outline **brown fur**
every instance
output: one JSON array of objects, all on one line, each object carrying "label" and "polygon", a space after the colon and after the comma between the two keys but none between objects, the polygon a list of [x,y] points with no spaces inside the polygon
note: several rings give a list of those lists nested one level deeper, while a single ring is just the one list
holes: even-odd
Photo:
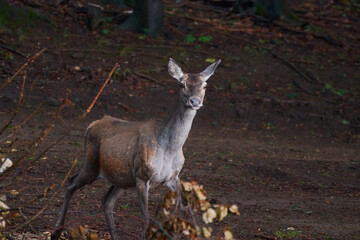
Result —
[{"label": "brown fur", "polygon": [[183,85],[180,94],[179,102],[174,112],[168,120],[163,122],[152,121],[142,122],[130,122],[107,116],[90,124],[87,130],[85,140],[84,164],[80,171],[72,177],[65,198],[60,218],[56,226],[57,230],[53,232],[51,239],[58,239],[61,233],[61,228],[64,224],[69,203],[74,192],[86,184],[90,184],[99,177],[104,177],[112,184],[104,198],[105,215],[112,239],[115,239],[115,227],[113,215],[114,204],[120,193],[120,189],[124,189],[136,187],[142,216],[144,220],[143,225],[144,234],[149,222],[148,209],[148,192],[151,187],[161,183],[166,184],[171,190],[179,192],[177,202],[181,200],[180,194],[181,190],[179,175],[185,160],[182,149],[191,128],[192,122],[197,110],[202,106],[205,91],[206,81],[214,72],[220,60],[211,65],[199,74],[184,74],[181,69],[171,58],[169,64],[169,73]]}]

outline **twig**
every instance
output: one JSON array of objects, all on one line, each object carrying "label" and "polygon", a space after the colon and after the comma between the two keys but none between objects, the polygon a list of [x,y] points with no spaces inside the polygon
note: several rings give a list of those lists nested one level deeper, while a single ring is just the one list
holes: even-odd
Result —
[{"label": "twig", "polygon": [[119,101],[118,105],[123,108],[124,108],[125,111],[131,111],[134,109],[132,109],[126,105],[120,102]]},{"label": "twig", "polygon": [[160,55],[154,54],[146,52],[135,52],[135,54],[147,56],[159,58],[163,59],[167,59],[171,56],[167,55],[162,55],[164,56]]},{"label": "twig", "polygon": [[[5,126],[0,132],[0,136],[12,122],[20,110],[22,106],[26,104],[32,91],[35,84],[37,78],[33,80],[30,86],[26,96],[24,97],[21,96],[21,95],[25,94],[23,93],[24,89],[24,85],[25,83],[23,81],[23,87],[20,97],[22,97],[24,99],[25,100],[21,101],[21,106],[18,105],[17,109],[12,118],[11,122]],[[16,127],[13,133],[6,137],[1,140],[2,141],[7,138],[13,135],[18,129],[19,128],[29,120],[33,114],[32,114],[26,118],[23,122],[23,123]],[[43,102],[34,110],[37,111],[40,106]],[[26,70],[24,76],[24,80],[25,82],[26,74]],[[19,105],[20,103],[20,99],[19,97]]]},{"label": "twig", "polygon": [[[290,68],[300,75],[303,78],[309,82],[314,82],[313,80],[309,78],[306,74],[299,70],[295,65],[291,63],[287,60],[274,52],[271,49],[262,47],[261,48],[265,50],[266,50],[271,53],[273,57],[278,58],[283,63]],[[313,92],[314,91],[309,90],[302,86],[296,81],[293,78],[292,83],[303,90],[307,93],[311,95],[317,96],[319,95]],[[236,38],[249,44],[257,48],[258,50],[260,47],[259,45],[253,42],[235,35],[230,35],[234,38]],[[321,84],[319,80],[315,78],[315,81],[320,84]],[[311,72],[310,71],[306,69],[307,72]]]},{"label": "twig", "polygon": [[274,26],[276,26],[290,32],[304,35],[309,34],[317,38],[325,41],[335,46],[343,46],[344,44],[340,42],[335,41],[335,40],[328,36],[321,34],[310,32],[305,32],[297,29],[291,28],[282,24],[281,24],[278,22],[273,22]]},{"label": "twig", "polygon": [[60,137],[54,142],[47,147],[31,161],[31,164],[27,167],[26,171],[30,170],[29,169],[29,167],[33,166],[40,158],[54,146],[58,144],[63,138],[67,136],[67,134],[71,132],[73,129],[74,128],[70,128],[70,130],[69,128],[67,132]]},{"label": "twig", "polygon": [[171,14],[170,12],[166,12],[167,14],[180,18],[182,18],[193,21],[205,23],[210,25],[214,26],[214,29],[222,31],[233,32],[242,32],[251,33],[255,31],[252,29],[246,28],[236,28],[226,27],[219,25],[217,21],[208,19],[203,19],[194,17],[186,16]]},{"label": "twig", "polygon": [[162,85],[162,83],[155,79],[149,76],[139,72],[134,72],[133,74],[140,77],[150,80],[155,83]]},{"label": "twig", "polygon": [[92,103],[85,112],[80,118],[79,120],[81,120],[85,118],[86,116],[91,110],[98,98],[107,84],[113,74],[115,70],[118,66],[118,63],[115,63],[115,65],[109,74],[108,77],[98,93],[94,99]]},{"label": "twig", "polygon": [[1,46],[2,48],[7,50],[20,56],[25,58],[27,57],[23,54],[7,46],[3,44],[1,44]]},{"label": "twig", "polygon": [[[178,50],[192,52],[199,54],[203,54],[209,56],[213,56],[218,58],[225,59],[225,57],[224,56],[216,55],[212,52],[208,52],[204,50],[189,49],[189,45],[188,43],[186,47],[167,45],[159,45],[153,46],[153,45],[133,44],[129,44],[127,45],[115,45],[112,47],[120,47],[125,46],[123,47],[130,46],[136,48],[161,48],[174,50]],[[113,49],[112,51],[97,49],[62,49],[59,51],[64,52],[99,52],[110,53],[114,53]],[[165,57],[158,55],[151,54],[142,52],[135,52],[141,55],[145,55],[154,56],[161,58],[165,58]]]},{"label": "twig", "polygon": [[23,104],[23,101],[24,91],[26,80],[26,71],[23,78],[23,81],[19,98],[18,103],[16,110],[12,116],[10,120],[0,131],[0,135],[7,129],[14,120],[17,115],[19,112]]},{"label": "twig", "polygon": [[[52,147],[57,144],[71,132],[75,127],[75,123],[73,123],[63,135],[59,137],[56,141],[51,144],[36,157],[32,163],[33,164],[39,159]],[[116,63],[102,87],[94,99],[92,103],[88,108],[84,114],[80,117],[78,121],[80,121],[86,117],[87,113],[91,111],[91,110],[107,83],[110,79],[118,64]],[[23,155],[18,161],[14,163],[15,164],[0,176],[0,181],[4,179],[17,165],[29,156],[32,152],[28,152]],[[29,151],[31,151],[37,142],[39,140],[43,140],[43,139],[49,132],[52,129],[53,125],[54,119],[53,120],[48,126],[40,135],[41,137],[38,138],[30,145],[31,147]],[[59,111],[63,106],[63,105],[67,103],[67,97],[66,97],[63,103],[59,108],[57,112],[58,115],[61,112]],[[51,128],[48,127],[52,126]]]},{"label": "twig", "polygon": [[[95,49],[63,49],[60,51],[65,52],[94,52],[98,53],[115,54],[113,53],[118,52],[120,51],[113,50]],[[168,58],[169,57],[150,53],[144,52],[130,52],[132,53],[140,55],[142,55],[159,58],[165,59],[163,58]]]},{"label": "twig", "polygon": [[35,55],[28,59],[28,61],[21,66],[15,73],[14,75],[7,79],[4,83],[1,88],[2,89],[16,77],[22,70],[32,62],[34,62],[36,58],[40,56],[43,52],[47,50],[45,47],[44,49],[43,49],[35,54]]},{"label": "twig", "polygon": [[69,101],[68,100],[69,94],[72,92],[70,91],[72,90],[68,89],[63,102],[59,107],[57,111],[52,120],[45,129],[39,136],[35,141],[35,144],[38,144],[38,142],[44,140],[44,139],[49,133],[54,126],[54,124],[56,120],[60,115],[62,109],[67,105]]},{"label": "twig", "polygon": [[[19,214],[23,217],[25,221],[28,221],[28,219],[23,213],[20,207],[18,210]],[[28,223],[30,224],[28,224],[31,229],[34,233],[38,233],[37,232],[33,227],[32,224]]]},{"label": "twig", "polygon": [[56,185],[54,183],[53,185],[45,189],[43,193],[34,198],[23,205],[24,206],[9,209],[1,210],[0,213],[2,212],[11,211],[18,211],[25,208],[32,203],[38,200],[38,199],[45,198],[48,192],[52,190]]},{"label": "twig", "polygon": [[22,123],[17,126],[14,127],[15,130],[9,135],[1,139],[0,142],[4,141],[4,140],[9,138],[16,134],[17,131],[22,128],[23,125],[35,115],[42,105],[43,105],[44,101],[42,101],[35,109],[32,113],[28,115]]},{"label": "twig", "polygon": [[254,239],[260,239],[271,240],[275,240],[278,238],[264,236],[262,235],[254,235],[254,237],[253,235]]},{"label": "twig", "polygon": [[[272,50],[268,49],[268,50],[272,55],[273,56],[276,58],[280,59],[283,63],[292,69],[306,80],[310,83],[314,81],[311,79],[305,74],[301,71],[294,65],[284,58],[273,52]],[[319,83],[318,81],[317,79],[317,83]]]},{"label": "twig", "polygon": [[70,90],[68,90],[64,101],[60,107],[58,109],[52,120],[47,126],[40,134],[37,139],[32,142],[29,146],[26,153],[17,161],[0,176],[0,181],[2,180],[11,172],[25,159],[32,154],[35,145],[36,146],[39,142],[43,141],[46,136],[47,136],[54,126],[54,123],[55,121],[59,116],[62,109],[67,103],[67,99],[69,94],[70,94]]},{"label": "twig", "polygon": [[25,222],[19,225],[12,230],[7,233],[0,235],[1,238],[5,238],[15,232],[19,230],[33,221],[37,218],[50,206],[54,203],[55,198],[58,193],[63,187],[68,178],[71,173],[77,162],[77,159],[75,159],[70,169],[62,182],[59,187],[50,199],[48,203],[34,216]]},{"label": "twig", "polygon": [[151,221],[158,226],[161,231],[171,240],[173,240],[173,237],[166,231],[167,230],[163,228],[162,224],[156,221],[155,219],[151,218],[150,219]]}]

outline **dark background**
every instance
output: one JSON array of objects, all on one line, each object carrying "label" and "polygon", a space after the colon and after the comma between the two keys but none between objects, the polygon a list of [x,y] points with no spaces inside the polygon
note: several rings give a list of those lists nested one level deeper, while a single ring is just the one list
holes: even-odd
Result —
[{"label": "dark background", "polygon": [[[188,140],[184,148],[186,160],[182,175],[184,181],[194,180],[204,186],[212,203],[238,204],[241,214],[212,225],[214,236],[221,236],[223,226],[231,226],[236,239],[360,239],[359,207],[360,135],[359,92],[360,88],[359,1],[160,1],[157,9],[149,8],[141,9],[150,2],[142,1],[130,3],[156,22],[143,22],[131,31],[124,30],[124,22],[130,16],[123,11],[134,9],[103,1],[53,1],[29,0],[25,1],[1,1],[0,18],[0,150],[1,158],[10,158],[16,164],[0,177],[0,195],[7,197],[1,200],[14,210],[5,216],[6,226],[0,231],[17,239],[28,236],[45,238],[44,232],[51,231],[57,220],[65,188],[60,186],[75,159],[79,161],[72,173],[81,166],[84,133],[87,125],[106,114],[129,120],[138,121],[169,116],[175,104],[179,90],[178,83],[167,74],[167,62],[170,57],[174,58],[185,72],[199,72],[219,57],[223,60],[213,77],[209,80],[204,107],[198,111]],[[85,224],[105,238],[109,238],[100,200],[108,186],[106,182],[100,180],[77,192],[71,204],[67,227]],[[115,216],[120,239],[136,239],[140,237],[139,209],[136,204],[136,195],[129,190],[117,202]],[[78,120],[92,102],[116,62],[119,66],[92,109],[83,120]],[[153,216],[162,198],[163,187],[150,192],[150,211]],[[25,226],[20,225],[39,213],[38,217]],[[34,59],[29,59],[43,49]]]}]

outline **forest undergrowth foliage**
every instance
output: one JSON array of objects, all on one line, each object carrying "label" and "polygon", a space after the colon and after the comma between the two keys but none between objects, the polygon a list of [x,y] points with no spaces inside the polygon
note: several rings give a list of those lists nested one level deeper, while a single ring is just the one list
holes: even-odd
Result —
[{"label": "forest undergrowth foliage", "polygon": [[[217,228],[221,228],[219,224],[214,225],[223,221],[226,216],[233,215],[235,216],[240,215],[237,205],[217,204],[212,204],[208,201],[206,192],[203,186],[198,184],[195,180],[190,182],[181,182],[182,188],[182,193],[180,199],[176,192],[170,191],[166,192],[163,197],[163,202],[159,205],[156,216],[150,219],[151,222],[146,234],[148,239],[158,240],[191,239],[191,240],[204,238],[208,239],[214,235],[213,233]],[[63,235],[64,239],[74,240],[79,239],[95,240],[99,239],[98,233],[87,226],[79,225],[81,226],[74,226],[70,229],[68,234]],[[222,239],[229,240],[233,239],[233,235],[231,227],[225,224],[222,228],[222,236],[216,236],[217,239]],[[201,215],[201,222],[197,221],[196,215]],[[177,201],[180,200],[181,204]]]},{"label": "forest undergrowth foliage", "polygon": [[[209,238],[211,237],[213,232],[212,225],[216,221],[220,222],[227,216],[231,214],[236,215],[240,214],[236,205],[218,204],[212,204],[208,201],[206,192],[203,186],[194,181],[190,182],[181,182],[183,190],[181,198],[183,206],[178,206],[176,199],[178,197],[176,193],[171,191],[166,193],[164,196],[163,204],[159,208],[157,215],[158,220],[152,220],[152,224],[149,229],[148,234],[149,239],[173,239],[177,238],[196,239],[200,237]],[[233,239],[232,229],[228,226],[224,226],[222,230],[223,232],[223,239]],[[193,213],[201,213],[202,217],[202,224],[198,224]],[[182,216],[180,208],[185,211],[187,216]],[[186,219],[190,216],[190,220]]]}]

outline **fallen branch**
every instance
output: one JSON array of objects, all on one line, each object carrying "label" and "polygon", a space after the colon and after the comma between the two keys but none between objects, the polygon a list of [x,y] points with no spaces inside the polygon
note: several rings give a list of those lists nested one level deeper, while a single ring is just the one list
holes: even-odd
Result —
[{"label": "fallen branch", "polygon": [[52,120],[45,129],[39,136],[35,141],[35,145],[36,145],[41,141],[43,141],[46,136],[47,136],[54,126],[54,124],[56,120],[60,115],[61,111],[65,106],[69,104],[69,102],[68,98],[71,91],[72,90],[68,89],[63,102],[59,107],[57,111]]},{"label": "fallen branch", "polygon": [[9,51],[22,57],[26,58],[27,57],[23,54],[7,46],[3,44],[1,44],[1,47],[4,49]]},{"label": "fallen branch", "polygon": [[163,85],[162,84],[162,83],[155,79],[149,76],[139,72],[134,72],[133,74],[139,77],[141,77],[149,80],[157,84]]},{"label": "fallen branch", "polygon": [[3,126],[3,127],[0,131],[0,135],[9,127],[14,120],[23,105],[23,101],[24,91],[26,80],[26,71],[23,78],[23,81],[21,89],[19,98],[18,103],[16,110],[12,116],[9,122]]},{"label": "fallen branch", "polygon": [[293,33],[305,35],[309,34],[316,38],[326,41],[326,42],[335,46],[343,46],[344,44],[340,42],[335,41],[334,39],[330,37],[323,34],[315,33],[311,32],[307,32],[292,28],[289,27],[284,25],[285,24],[281,24],[278,22],[273,22],[274,26],[276,26],[282,29]]},{"label": "fallen branch", "polygon": [[53,184],[53,185],[47,188],[43,191],[43,193],[32,199],[20,207],[18,207],[7,209],[0,210],[0,213],[8,211],[19,211],[20,209],[22,210],[28,206],[32,203],[42,198],[44,198],[48,195],[46,194],[51,191],[56,185],[57,184]]},{"label": "fallen branch", "polygon": [[290,68],[292,69],[306,80],[310,83],[315,81],[312,80],[315,80],[316,82],[316,83],[320,84],[319,80],[315,78],[312,79],[307,76],[306,74],[301,71],[293,64],[284,58],[273,52],[272,50],[268,49],[268,50],[274,57],[279,59],[286,65]]},{"label": "fallen branch", "polygon": [[9,236],[15,232],[19,230],[25,226],[29,224],[36,219],[49,207],[54,203],[55,199],[55,198],[60,190],[61,189],[62,189],[65,183],[69,177],[71,173],[77,162],[77,159],[75,159],[70,169],[62,182],[59,187],[55,192],[46,205],[34,216],[25,222],[19,225],[12,230],[7,233],[5,233],[1,235],[0,236],[1,239]]},{"label": "fallen branch", "polygon": [[[45,136],[49,133],[53,126],[53,124],[55,120],[60,113],[60,111],[68,101],[67,100],[68,94],[70,93],[69,90],[63,103],[59,108],[56,115],[55,116],[52,121],[48,126],[30,146],[31,146],[29,151],[22,156],[18,161],[14,163],[12,167],[10,168],[0,176],[0,181],[4,179],[16,166],[25,159],[32,154],[33,147],[37,144],[40,139],[42,141]],[[116,63],[105,82],[101,88],[91,104],[82,116],[79,117],[78,121],[80,121],[84,119],[88,113],[89,113],[96,102],[101,93],[113,74],[118,65],[118,63]],[[75,127],[75,123],[73,123],[63,135],[59,137],[56,141],[51,144],[36,157],[32,162],[30,166],[32,165],[38,160],[52,147],[57,144],[71,132]]]},{"label": "fallen branch", "polygon": [[70,91],[68,90],[64,101],[60,107],[58,108],[57,112],[50,123],[47,126],[40,134],[29,146],[29,147],[24,155],[9,168],[0,176],[0,181],[2,180],[20,164],[23,160],[28,158],[33,152],[35,146],[37,146],[39,142],[43,141],[46,136],[47,136],[54,126],[54,123],[59,116],[62,109],[67,103],[67,99],[69,94],[70,94]]},{"label": "fallen branch", "polygon": [[178,18],[182,18],[193,21],[205,23],[210,25],[214,26],[214,29],[222,31],[233,32],[242,32],[251,33],[255,31],[253,29],[245,28],[233,28],[219,25],[218,21],[214,20],[197,18],[195,17],[185,16],[173,14],[170,13],[172,12],[166,11],[166,13],[170,15]]},{"label": "fallen branch", "polygon": [[1,142],[15,135],[18,130],[22,128],[24,124],[28,121],[35,115],[42,105],[43,105],[44,101],[42,101],[35,109],[32,113],[27,116],[22,123],[17,126],[14,127],[15,130],[9,135],[1,139],[0,142]]},{"label": "fallen branch", "polygon": [[[310,83],[315,81],[316,83],[321,84],[319,80],[319,79],[314,78],[312,79],[304,73],[293,64],[284,58],[274,52],[270,49],[268,48],[264,48],[262,45],[261,47],[257,44],[253,42],[235,35],[231,35],[231,37],[238,39],[257,48],[258,49],[262,48],[262,49],[267,51],[271,53],[273,57],[277,58],[277,59],[281,60],[281,62],[293,70]],[[292,79],[292,83],[303,90],[307,93],[311,95],[318,96],[318,94],[306,88],[299,84],[296,80]],[[310,73],[310,71],[306,69],[307,72]]]},{"label": "fallen branch", "polygon": [[94,99],[92,103],[85,112],[80,118],[79,120],[81,120],[85,118],[86,116],[91,110],[98,98],[107,84],[113,74],[115,70],[118,66],[118,62],[117,64],[116,62],[113,68],[109,74],[108,77],[103,85]]},{"label": "fallen branch", "polygon": [[[116,52],[121,52],[121,50],[115,51],[117,50],[113,50],[95,49],[62,49],[61,52],[92,52],[99,53],[110,54],[114,54]],[[160,58],[167,58],[167,56],[163,56],[149,53],[143,52],[130,52],[135,54],[148,56]]]},{"label": "fallen branch", "polygon": [[[28,221],[28,217],[25,216],[20,207],[18,210],[18,213],[22,216],[25,221]],[[37,232],[33,227],[31,223],[28,224],[31,229],[34,233],[38,233]]]},{"label": "fallen branch", "polygon": [[[115,48],[118,47],[125,47],[144,48],[161,48],[174,50],[178,50],[192,52],[199,54],[203,54],[207,56],[213,56],[221,59],[225,59],[225,57],[224,56],[216,55],[215,56],[213,52],[210,52],[203,50],[190,49],[188,43],[185,47],[181,47],[177,45],[159,45],[153,46],[153,45],[133,44],[130,44],[126,45],[118,45],[110,46]],[[62,49],[59,51],[64,52],[95,52],[110,53],[114,53],[114,50],[109,51],[111,50],[93,49]],[[140,55],[146,55],[161,58],[168,58],[165,56],[155,55],[153,54],[141,52],[134,52]]]},{"label": "fallen branch", "polygon": [[43,49],[35,54],[35,55],[28,59],[28,61],[21,66],[15,73],[12,77],[8,78],[4,83],[1,88],[2,89],[14,79],[22,70],[32,62],[34,62],[36,58],[40,56],[43,52],[47,50],[45,47],[44,49]]},{"label": "fallen branch", "polygon": [[160,228],[158,229],[160,230],[170,239],[168,240],[173,240],[173,238],[164,228],[161,223],[157,222],[155,219],[151,218],[149,219]]}]

